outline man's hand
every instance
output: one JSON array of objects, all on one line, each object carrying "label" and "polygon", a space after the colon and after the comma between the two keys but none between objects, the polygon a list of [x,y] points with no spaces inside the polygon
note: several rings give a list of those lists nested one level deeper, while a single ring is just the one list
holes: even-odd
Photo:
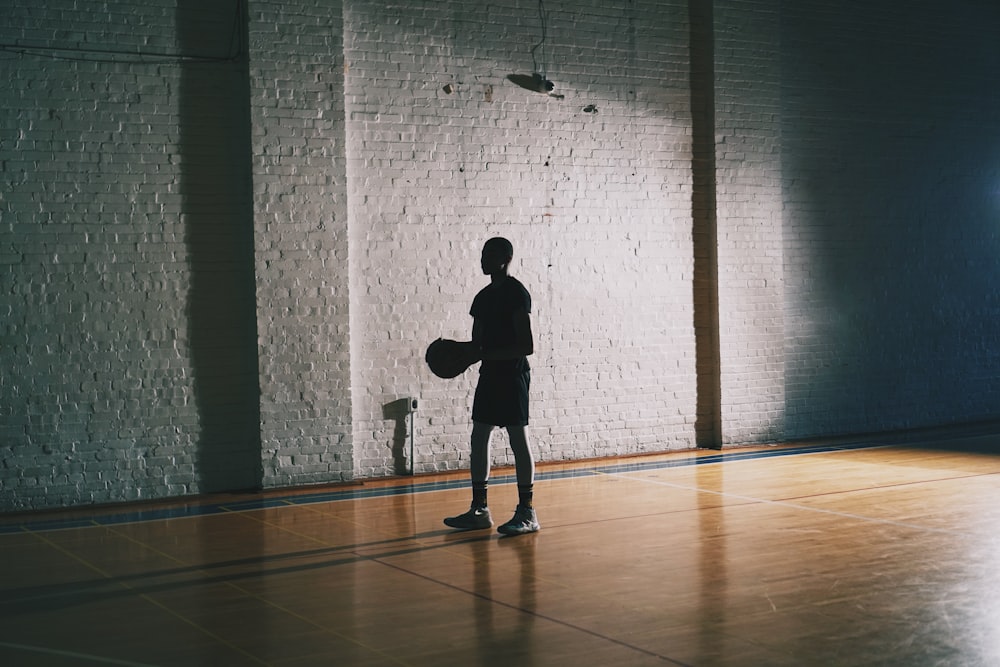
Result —
[{"label": "man's hand", "polygon": [[463,360],[467,365],[471,365],[482,360],[482,352],[479,344],[473,341],[461,342],[461,353],[463,356]]}]

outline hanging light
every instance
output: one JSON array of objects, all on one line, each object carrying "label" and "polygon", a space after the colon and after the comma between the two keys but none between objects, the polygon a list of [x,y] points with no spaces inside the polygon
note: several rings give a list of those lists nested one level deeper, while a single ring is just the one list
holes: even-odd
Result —
[{"label": "hanging light", "polygon": [[544,43],[547,37],[546,14],[543,7],[543,0],[539,0],[539,12],[541,27],[541,40],[531,48],[531,53],[534,69],[531,75],[514,73],[507,76],[509,81],[529,91],[545,94],[562,100],[563,95],[553,94],[554,83],[546,77],[539,66],[535,53]]},{"label": "hanging light", "polygon": [[519,74],[508,74],[507,79],[519,86],[533,92],[544,93],[550,93],[554,88],[553,82],[547,79],[541,73],[535,72],[531,75]]}]

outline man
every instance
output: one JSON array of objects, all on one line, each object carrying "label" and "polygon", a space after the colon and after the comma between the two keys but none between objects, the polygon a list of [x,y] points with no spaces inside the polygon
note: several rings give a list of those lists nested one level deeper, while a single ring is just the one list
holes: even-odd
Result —
[{"label": "man", "polygon": [[508,273],[513,254],[512,244],[504,238],[495,237],[488,240],[482,249],[481,264],[483,273],[490,276],[491,283],[476,295],[470,313],[473,318],[472,340],[465,348],[471,362],[482,361],[473,406],[470,464],[472,501],[469,512],[443,520],[446,525],[461,530],[485,529],[493,525],[487,502],[487,492],[490,469],[490,438],[494,427],[506,428],[514,456],[519,502],[512,519],[498,528],[498,532],[507,535],[520,535],[541,530],[533,505],[534,460],[528,442],[528,398],[530,371],[527,358],[534,350],[530,319],[531,297],[522,283]]}]

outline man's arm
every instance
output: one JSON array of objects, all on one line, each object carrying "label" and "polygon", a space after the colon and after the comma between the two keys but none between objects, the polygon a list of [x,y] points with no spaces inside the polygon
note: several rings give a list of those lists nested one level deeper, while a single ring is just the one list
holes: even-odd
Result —
[{"label": "man's arm", "polygon": [[472,363],[484,360],[508,360],[533,355],[534,345],[530,316],[526,310],[520,309],[513,314],[513,320],[515,339],[512,345],[506,347],[492,349],[484,354],[482,348],[480,331],[478,323],[474,323],[471,342],[467,343],[467,352]]},{"label": "man's arm", "polygon": [[[513,314],[513,321],[515,337],[513,344],[506,347],[491,349],[484,353],[480,348],[478,360],[508,360],[521,358],[533,354],[534,348],[533,335],[529,313],[525,309],[520,309]],[[472,342],[476,342],[475,336]]]}]

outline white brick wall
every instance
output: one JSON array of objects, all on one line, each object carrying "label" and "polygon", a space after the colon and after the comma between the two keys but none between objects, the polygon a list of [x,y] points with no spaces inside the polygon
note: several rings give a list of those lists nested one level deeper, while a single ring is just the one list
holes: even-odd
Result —
[{"label": "white brick wall", "polygon": [[[602,7],[602,3],[548,3],[547,73],[564,100],[522,90],[505,78],[511,73],[531,73],[531,47],[542,35],[536,9],[512,4],[473,7],[462,1],[384,5],[351,4],[347,16],[347,95],[354,315],[357,467],[360,476],[380,475],[392,470],[397,430],[383,407],[408,394],[422,398],[415,434],[417,470],[441,470],[467,465],[469,414],[475,371],[449,383],[433,377],[422,363],[424,347],[437,336],[467,338],[472,327],[468,311],[474,293],[487,282],[477,266],[481,243],[494,234],[508,236],[516,246],[513,271],[532,291],[538,352],[533,358],[533,439],[541,459],[575,458],[691,446],[687,415],[693,402],[693,342],[690,327],[690,211],[684,7],[676,2],[649,3],[632,9]],[[498,463],[509,459],[504,447],[496,447]]]},{"label": "white brick wall", "polygon": [[[246,456],[256,448],[255,392],[214,393],[225,376],[244,387],[254,380],[253,367],[237,354],[251,342],[252,302],[239,297],[239,257],[233,257],[241,202],[247,200],[246,169],[215,157],[234,138],[229,110],[233,65],[217,63],[194,66],[176,56],[188,52],[225,57],[225,48],[178,29],[175,2],[106,3],[98,13],[72,2],[9,2],[0,21],[0,42],[28,48],[27,54],[5,53],[0,61],[5,87],[0,106],[3,184],[0,188],[3,335],[0,392],[0,506],[10,508],[128,500],[254,485],[259,461]],[[224,322],[190,327],[189,313],[202,310],[216,289],[225,289],[227,303],[217,309]],[[199,24],[231,34],[233,11],[221,4],[198,13]]]},{"label": "white brick wall", "polygon": [[[533,434],[542,461],[693,447],[697,417],[689,6],[685,1],[547,1],[547,40],[535,54],[562,99],[524,91],[505,77],[532,72],[531,50],[541,37],[538,6],[507,0],[497,3],[248,0],[246,11],[249,59],[226,60],[244,27],[237,3],[106,2],[97,13],[77,2],[15,0],[0,18],[0,70],[7,84],[0,109],[0,509],[28,508],[170,496],[259,485],[273,487],[388,475],[408,469],[408,433],[398,399],[419,397],[414,434],[418,472],[466,467],[473,372],[451,383],[432,377],[422,364],[423,349],[435,336],[468,337],[470,299],[485,282],[477,266],[483,240],[502,233],[515,244],[514,270],[534,296]],[[718,241],[720,440],[724,444],[996,418],[1000,388],[996,206],[998,124],[992,83],[998,8],[917,2],[900,9],[812,1],[726,0],[713,3],[715,207]],[[499,445],[495,463],[512,462]]]},{"label": "white brick wall", "polygon": [[720,358],[721,362],[721,440],[723,445],[780,440],[784,437],[784,298],[780,136],[779,3],[761,1],[752,3],[720,3],[715,12],[716,134],[716,185],[718,232]]},{"label": "white brick wall", "polygon": [[342,8],[339,2],[251,2],[250,7],[250,61],[253,174],[253,213],[255,237],[261,416],[261,442],[264,486],[280,486],[349,479],[353,476],[353,450],[351,426],[351,286],[348,279],[348,231],[343,96]]}]

